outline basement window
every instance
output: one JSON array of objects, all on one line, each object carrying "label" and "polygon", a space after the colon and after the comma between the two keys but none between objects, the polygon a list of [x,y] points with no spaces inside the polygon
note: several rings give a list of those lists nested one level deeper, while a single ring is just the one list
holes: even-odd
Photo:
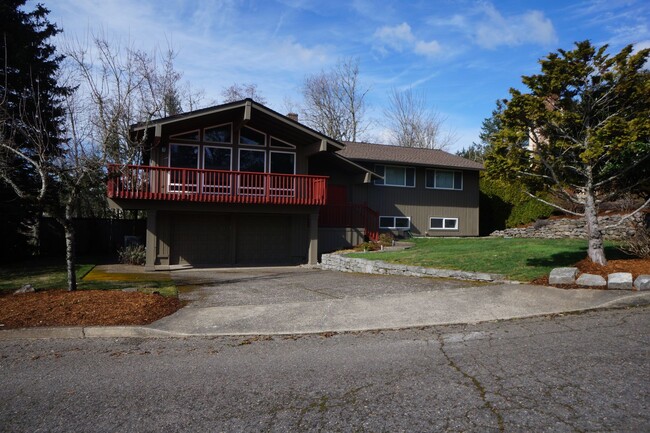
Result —
[{"label": "basement window", "polygon": [[410,217],[392,216],[380,216],[379,221],[379,227],[387,229],[399,229],[406,230],[410,229],[411,224]]},{"label": "basement window", "polygon": [[458,218],[450,218],[434,217],[430,217],[430,223],[429,228],[432,230],[458,230]]}]

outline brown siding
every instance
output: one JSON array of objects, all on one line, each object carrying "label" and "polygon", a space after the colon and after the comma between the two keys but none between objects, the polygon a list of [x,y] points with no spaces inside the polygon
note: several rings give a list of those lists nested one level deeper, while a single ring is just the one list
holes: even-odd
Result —
[{"label": "brown siding", "polygon": [[[425,188],[425,168],[417,166],[415,188],[384,186],[370,184],[352,186],[351,200],[356,203],[365,203],[382,216],[402,216],[411,217],[411,230],[413,234],[435,236],[478,236],[479,193],[478,186],[478,171],[463,171],[463,191],[431,189]],[[429,217],[437,217],[458,218],[459,222],[458,230],[429,230]]]}]

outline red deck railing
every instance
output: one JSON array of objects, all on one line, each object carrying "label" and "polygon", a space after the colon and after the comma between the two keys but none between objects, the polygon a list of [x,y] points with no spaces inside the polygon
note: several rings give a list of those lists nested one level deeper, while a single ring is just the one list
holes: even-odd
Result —
[{"label": "red deck railing", "polygon": [[180,201],[265,204],[316,205],[325,205],[327,192],[326,176],[297,175],[207,170],[131,165],[126,166],[110,165],[108,169],[108,198],[124,199],[165,200]]},{"label": "red deck railing", "polygon": [[372,240],[378,240],[379,236],[379,231],[378,227],[379,217],[378,213],[365,205],[359,204],[342,204],[338,205],[328,205],[321,207],[319,215],[319,227],[343,227],[364,228],[366,236]]}]

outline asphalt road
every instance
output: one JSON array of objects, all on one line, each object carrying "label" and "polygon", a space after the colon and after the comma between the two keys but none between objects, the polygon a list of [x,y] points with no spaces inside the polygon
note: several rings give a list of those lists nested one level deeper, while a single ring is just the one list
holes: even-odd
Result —
[{"label": "asphalt road", "polygon": [[650,306],[629,309],[491,323],[406,330],[295,337],[243,338],[28,340],[0,341],[0,432],[10,432],[251,431],[469,431],[478,432],[501,431],[599,431],[638,432],[650,430]]}]

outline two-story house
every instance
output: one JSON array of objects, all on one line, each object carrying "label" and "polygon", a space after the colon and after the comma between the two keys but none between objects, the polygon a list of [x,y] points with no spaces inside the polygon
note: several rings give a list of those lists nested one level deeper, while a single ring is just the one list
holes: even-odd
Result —
[{"label": "two-story house", "polygon": [[287,117],[249,99],[156,120],[145,125],[134,125],[132,134],[146,137],[148,151],[145,156],[148,165],[109,166],[108,196],[110,205],[117,208],[147,210],[146,269],[168,269],[176,265],[245,265],[307,263],[315,264],[319,253],[355,244],[366,238],[376,238],[381,230],[408,231],[415,235],[446,236],[478,236],[478,175],[481,165],[446,152],[423,149],[409,149],[365,143],[341,143]]}]

